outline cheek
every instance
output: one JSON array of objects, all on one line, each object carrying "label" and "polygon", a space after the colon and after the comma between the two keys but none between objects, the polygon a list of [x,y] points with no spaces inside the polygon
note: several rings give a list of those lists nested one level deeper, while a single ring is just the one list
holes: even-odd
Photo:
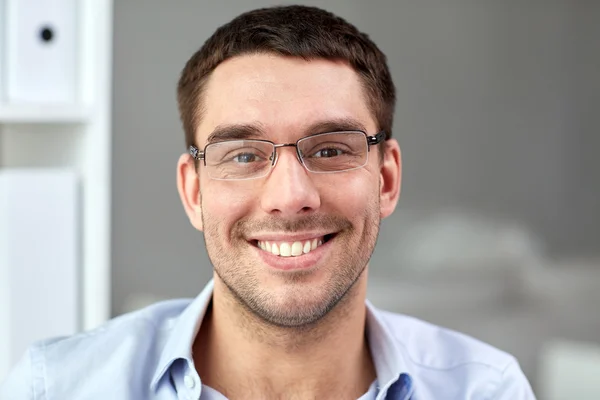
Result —
[{"label": "cheek", "polygon": [[202,192],[202,207],[204,220],[207,225],[218,225],[219,230],[225,230],[230,228],[233,223],[248,214],[251,209],[253,200],[256,196],[250,191],[243,188],[239,184],[235,186],[229,182],[213,181],[203,187]]},{"label": "cheek", "polygon": [[364,210],[377,204],[379,192],[378,189],[379,182],[369,174],[362,173],[358,173],[340,174],[339,176],[331,175],[331,179],[321,184],[319,188],[324,205],[328,205],[327,209],[338,210],[348,218],[353,219],[363,215]]}]

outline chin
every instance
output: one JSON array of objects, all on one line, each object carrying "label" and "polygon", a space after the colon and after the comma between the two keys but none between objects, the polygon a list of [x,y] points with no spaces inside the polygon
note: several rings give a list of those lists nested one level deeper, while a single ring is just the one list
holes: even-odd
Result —
[{"label": "chin", "polygon": [[260,295],[248,304],[251,311],[261,319],[273,325],[284,327],[298,327],[311,325],[317,322],[331,312],[347,293],[339,290],[329,290],[327,285],[310,286],[297,283],[267,290],[261,291]]}]

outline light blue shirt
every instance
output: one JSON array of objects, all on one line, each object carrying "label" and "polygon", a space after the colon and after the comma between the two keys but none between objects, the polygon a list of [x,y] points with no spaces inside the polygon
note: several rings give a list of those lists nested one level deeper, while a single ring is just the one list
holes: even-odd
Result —
[{"label": "light blue shirt", "polygon": [[[224,400],[223,395],[202,383],[195,369],[191,352],[192,344],[212,296],[213,286],[211,281],[195,300],[170,300],[115,318],[97,329],[69,337],[50,339],[32,345],[0,387],[0,400],[185,400]],[[530,386],[514,357],[465,335],[435,326],[411,317],[378,310],[367,301],[367,336],[377,378],[360,400],[443,400],[447,399],[518,400],[535,398]]]}]

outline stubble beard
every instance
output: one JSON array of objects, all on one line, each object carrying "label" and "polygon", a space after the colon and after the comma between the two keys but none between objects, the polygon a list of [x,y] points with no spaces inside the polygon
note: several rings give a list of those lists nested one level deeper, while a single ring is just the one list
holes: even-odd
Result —
[{"label": "stubble beard", "polygon": [[[374,250],[380,227],[379,206],[377,202],[364,211],[363,232],[358,232],[355,226],[348,220],[341,217],[325,215],[306,217],[293,221],[274,220],[260,221],[238,220],[231,230],[230,238],[231,250],[225,249],[223,236],[219,231],[219,220],[202,215],[206,248],[216,274],[229,291],[231,296],[244,310],[268,325],[280,328],[308,329],[316,325],[345,299],[351,296],[352,289],[363,273]],[[303,280],[310,272],[299,271],[294,274],[282,274],[286,286],[284,295],[278,295],[267,289],[260,283],[260,267],[251,261],[257,259],[249,254],[249,243],[244,239],[243,232],[256,232],[262,229],[268,230],[292,232],[320,228],[325,230],[339,232],[334,239],[336,256],[328,265],[322,266],[328,270],[328,279],[318,286],[303,284]]]}]

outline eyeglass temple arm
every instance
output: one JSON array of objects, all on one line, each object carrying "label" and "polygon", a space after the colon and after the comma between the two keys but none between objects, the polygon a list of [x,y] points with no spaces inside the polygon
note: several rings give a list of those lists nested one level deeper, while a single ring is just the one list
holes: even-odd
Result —
[{"label": "eyeglass temple arm", "polygon": [[384,140],[385,140],[386,135],[385,131],[381,131],[376,134],[377,135],[371,136],[367,136],[367,141],[369,145],[374,145],[378,144]]},{"label": "eyeglass temple arm", "polygon": [[192,157],[196,160],[203,160],[204,158],[204,153],[199,151],[199,149],[192,145],[189,148],[189,152]]}]

